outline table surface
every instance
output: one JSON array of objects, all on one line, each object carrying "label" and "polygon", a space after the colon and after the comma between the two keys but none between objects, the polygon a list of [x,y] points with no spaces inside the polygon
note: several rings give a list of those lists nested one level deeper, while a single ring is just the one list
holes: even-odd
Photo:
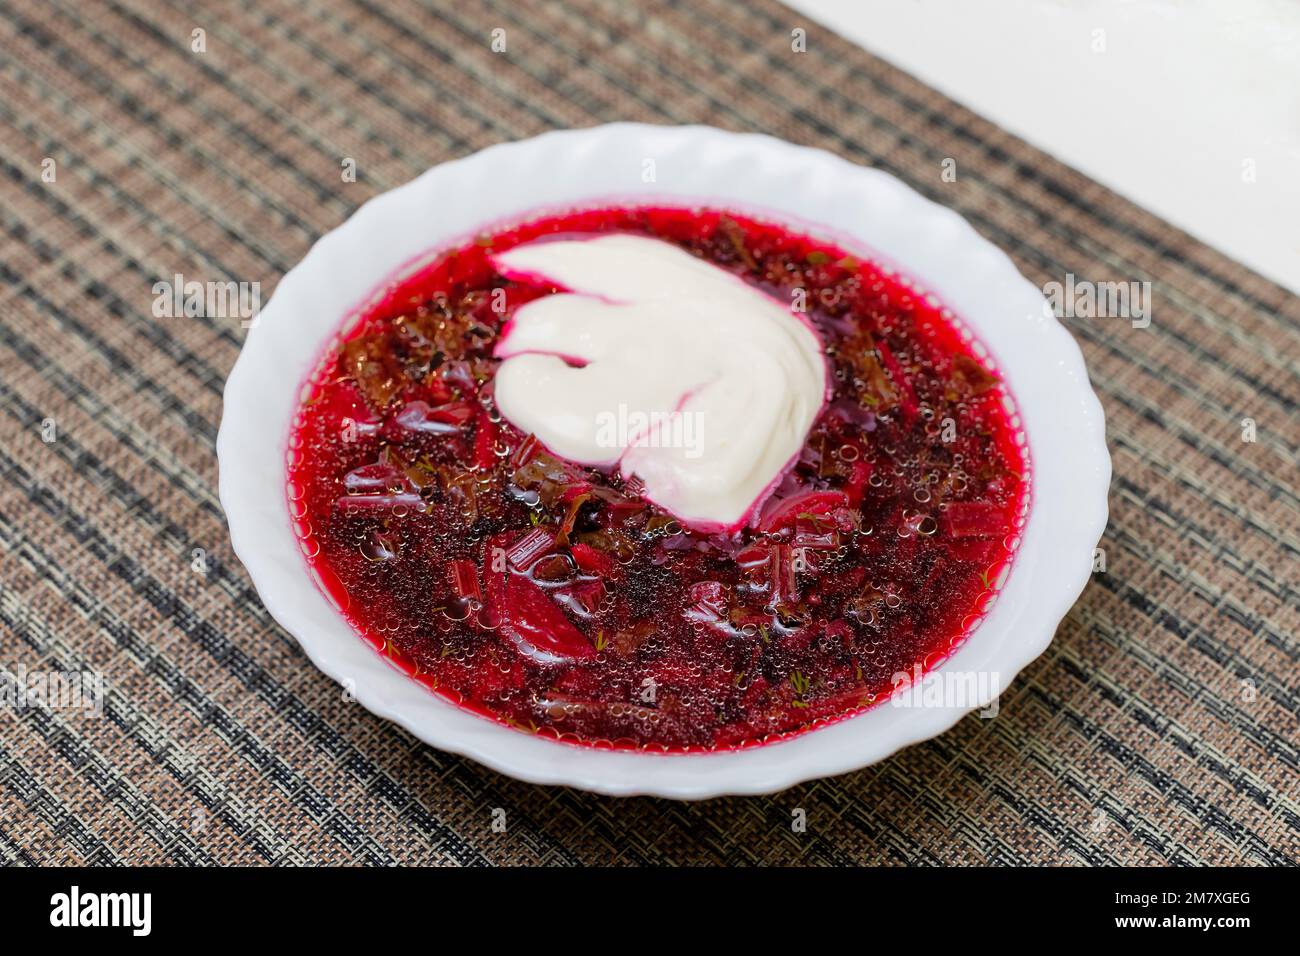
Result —
[{"label": "table surface", "polygon": [[[1300,301],[1280,287],[822,27],[808,27],[806,53],[792,50],[791,31],[807,18],[771,1],[687,0],[644,7],[605,0],[466,3],[352,0],[243,0],[188,12],[143,0],[11,0],[0,8],[0,224],[0,667],[32,676],[103,676],[102,709],[0,707],[0,862],[25,863],[1288,863],[1300,862],[1298,630],[1297,364],[1300,360]],[[882,168],[965,216],[1038,284],[1076,276],[1152,282],[1152,324],[1069,319],[1105,408],[1115,469],[1105,562],[1042,656],[1005,691],[996,719],[966,718],[949,732],[865,770],[766,797],[677,804],[528,786],[427,747],[351,702],[268,616],[230,548],[216,490],[215,443],[224,381],[245,335],[238,318],[155,316],[156,281],[260,281],[263,299],[313,242],[372,197],[435,164],[503,140],[614,119],[704,123],[770,133]],[[505,810],[506,833],[492,831],[495,809]]]},{"label": "table surface", "polygon": [[1092,0],[1073,4],[1054,0],[1005,0],[977,4],[964,0],[792,0],[793,7],[954,98],[962,104],[1293,291],[1300,288],[1300,98],[1300,4],[1294,0]]}]

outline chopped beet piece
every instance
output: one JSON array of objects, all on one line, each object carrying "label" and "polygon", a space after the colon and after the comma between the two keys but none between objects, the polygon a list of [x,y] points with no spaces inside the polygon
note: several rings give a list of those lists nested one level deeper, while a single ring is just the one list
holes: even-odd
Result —
[{"label": "chopped beet piece", "polygon": [[769,607],[779,608],[797,601],[799,592],[797,582],[795,565],[799,554],[793,547],[786,545],[775,545],[770,548],[768,560],[769,584]]},{"label": "chopped beet piece", "polygon": [[511,465],[516,469],[521,468],[529,463],[542,446],[534,434],[529,434],[518,446],[511,459]]},{"label": "chopped beet piece", "polygon": [[725,585],[716,581],[704,581],[691,585],[686,606],[683,612],[686,619],[726,633],[730,633],[729,618],[729,606]]},{"label": "chopped beet piece", "polygon": [[563,586],[554,592],[555,600],[580,618],[589,619],[600,609],[606,593],[604,583],[598,579],[587,579]]},{"label": "chopped beet piece", "polygon": [[475,417],[475,409],[467,403],[452,403],[435,407],[431,407],[419,400],[405,405],[394,419],[399,426],[412,431],[440,434],[457,433]]},{"label": "chopped beet piece", "polygon": [[488,598],[498,621],[501,633],[515,643],[523,654],[540,663],[551,664],[594,656],[595,649],[570,621],[547,593],[526,577],[513,572],[489,577]]},{"label": "chopped beet piece", "polygon": [[856,508],[860,505],[867,488],[867,484],[872,472],[872,463],[859,459],[851,463],[850,470],[850,476],[844,487],[844,492],[850,507]]},{"label": "chopped beet piece", "polygon": [[546,529],[538,527],[532,530],[517,540],[506,553],[506,559],[512,567],[520,571],[525,571],[541,556],[551,550],[555,543],[555,535]]},{"label": "chopped beet piece", "polygon": [[464,559],[458,559],[449,563],[449,576],[457,596],[467,599],[481,600],[481,594],[478,577],[478,570],[474,562]]},{"label": "chopped beet piece", "polygon": [[918,412],[917,400],[909,380],[898,360],[888,345],[882,340],[877,340],[876,347],[889,377],[900,398],[903,415],[906,420],[914,420]]},{"label": "chopped beet piece", "polygon": [[808,491],[780,500],[771,500],[757,528],[760,533],[773,533],[794,524],[801,516],[810,515],[829,518],[837,511],[848,507],[848,498],[843,491]]},{"label": "chopped beet piece", "polygon": [[406,478],[399,468],[387,462],[382,461],[354,468],[343,477],[344,488],[350,494],[382,494],[390,491],[399,492],[406,489]]},{"label": "chopped beet piece", "polygon": [[611,576],[617,566],[616,561],[607,554],[587,544],[581,542],[572,545],[571,550],[573,557],[579,568],[585,572],[605,576]]},{"label": "chopped beet piece", "polygon": [[482,471],[489,471],[495,466],[497,458],[495,449],[498,430],[496,425],[485,410],[478,409],[473,453],[475,466]]}]

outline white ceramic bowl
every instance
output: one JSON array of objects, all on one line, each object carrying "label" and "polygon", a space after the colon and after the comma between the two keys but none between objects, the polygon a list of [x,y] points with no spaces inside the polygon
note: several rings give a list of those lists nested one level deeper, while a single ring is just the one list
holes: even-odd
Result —
[{"label": "white ceramic bowl", "polygon": [[250,334],[227,383],[219,441],[220,493],[233,543],[269,611],[325,673],[353,689],[358,702],[438,748],[464,755],[524,781],[573,786],[612,795],[649,794],[686,799],[776,791],[804,780],[855,770],[944,731],[997,693],[942,706],[901,708],[887,702],[855,717],[783,741],[733,752],[660,754],[592,749],[527,734],[458,708],[400,673],[359,637],[314,586],[290,523],[285,494],[287,440],[302,385],[327,342],[376,288],[419,258],[503,221],[604,201],[703,203],[751,211],[831,239],[899,270],[952,309],[990,350],[1018,405],[1033,467],[1032,506],[1017,557],[993,608],[969,639],[936,671],[995,674],[1002,687],[1047,647],[1058,624],[1089,580],[1094,548],[1106,524],[1110,469],[1102,414],[1074,339],[1056,322],[1039,290],[1020,275],[1009,258],[952,211],[928,201],[888,174],[764,136],[735,134],[710,128],[614,124],[504,144],[434,168],[413,181],[369,201],[344,224],[322,238],[283,280]]}]

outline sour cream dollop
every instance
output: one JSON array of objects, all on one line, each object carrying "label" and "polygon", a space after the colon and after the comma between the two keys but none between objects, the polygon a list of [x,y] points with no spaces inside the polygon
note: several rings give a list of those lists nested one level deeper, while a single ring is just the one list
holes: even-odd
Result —
[{"label": "sour cream dollop", "polygon": [[820,341],[810,326],[784,304],[729,273],[670,244],[654,239],[618,234],[585,239],[536,241],[493,257],[503,275],[542,281],[569,290],[528,302],[517,310],[497,346],[496,402],[503,416],[525,433],[533,433],[552,453],[584,465],[619,469],[624,477],[639,476],[647,498],[690,527],[706,531],[742,527],[772,490],[798,454],[827,395],[826,366]]}]

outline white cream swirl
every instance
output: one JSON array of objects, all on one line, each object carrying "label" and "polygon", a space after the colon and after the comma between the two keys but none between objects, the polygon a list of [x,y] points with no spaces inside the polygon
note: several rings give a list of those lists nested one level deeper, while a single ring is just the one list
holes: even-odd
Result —
[{"label": "white cream swirl", "polygon": [[493,257],[504,275],[537,279],[569,290],[528,302],[517,310],[497,347],[496,401],[503,415],[524,433],[533,433],[553,453],[581,464],[619,468],[624,477],[639,476],[647,497],[690,527],[712,530],[741,526],[772,489],[797,454],[826,397],[826,366],[818,337],[791,309],[726,271],[661,240],[618,234],[582,239],[539,240]]}]

